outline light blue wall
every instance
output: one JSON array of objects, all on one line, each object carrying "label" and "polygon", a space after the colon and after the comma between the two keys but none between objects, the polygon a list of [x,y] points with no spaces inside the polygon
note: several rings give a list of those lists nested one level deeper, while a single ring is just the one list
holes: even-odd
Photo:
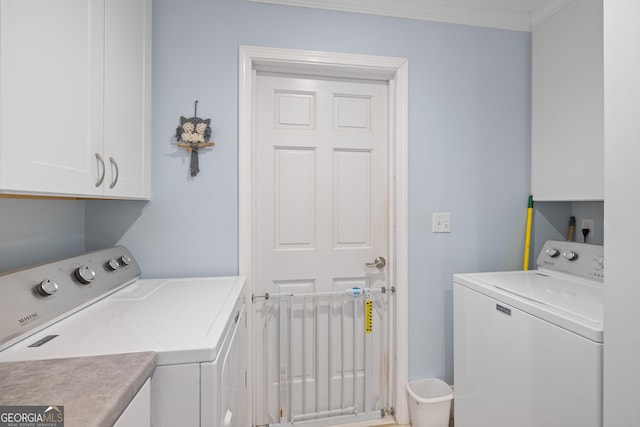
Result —
[{"label": "light blue wall", "polygon": [[[238,273],[237,141],[238,137],[237,70],[239,44],[406,57],[409,61],[409,177],[410,241],[409,256],[410,378],[438,376],[452,382],[452,273],[521,268],[530,168],[530,34],[519,32],[251,3],[235,0],[154,0],[152,202],[87,201],[87,249],[119,243],[127,245],[138,259],[145,277]],[[188,157],[169,142],[181,115],[190,115],[197,98],[199,116],[212,118],[213,137],[217,145],[200,156],[200,174],[195,180],[188,177]],[[452,234],[431,234],[431,213],[452,212]]]},{"label": "light blue wall", "polygon": [[575,215],[576,221],[576,226],[574,238],[575,242],[585,242],[581,230],[581,220],[587,218],[594,219],[595,234],[587,236],[587,243],[602,245],[604,240],[604,202],[600,201],[582,202],[534,202],[534,211],[530,268],[535,268],[538,254],[547,240],[567,240],[570,217]]},{"label": "light blue wall", "polygon": [[85,202],[81,201],[67,200],[4,199],[0,199],[0,273],[33,264],[79,254],[85,251]]}]

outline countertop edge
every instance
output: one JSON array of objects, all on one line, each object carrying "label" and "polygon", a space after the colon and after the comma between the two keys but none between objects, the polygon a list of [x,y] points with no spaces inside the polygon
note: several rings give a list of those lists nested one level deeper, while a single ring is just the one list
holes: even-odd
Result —
[{"label": "countertop edge", "polygon": [[140,352],[119,354],[44,360],[5,362],[0,363],[0,406],[20,406],[25,405],[48,406],[64,406],[64,427],[113,426],[156,368],[156,352]]}]

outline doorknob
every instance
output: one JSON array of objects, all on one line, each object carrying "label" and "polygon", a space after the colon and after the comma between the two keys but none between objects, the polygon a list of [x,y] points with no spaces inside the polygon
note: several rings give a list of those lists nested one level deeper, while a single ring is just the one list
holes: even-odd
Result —
[{"label": "doorknob", "polygon": [[385,267],[386,263],[386,261],[384,257],[380,256],[378,257],[376,257],[373,263],[366,263],[366,266],[369,267],[375,267],[379,269]]}]

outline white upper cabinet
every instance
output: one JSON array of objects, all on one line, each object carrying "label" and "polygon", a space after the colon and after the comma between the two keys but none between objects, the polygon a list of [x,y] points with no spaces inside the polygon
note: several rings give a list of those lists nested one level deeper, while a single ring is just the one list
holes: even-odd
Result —
[{"label": "white upper cabinet", "polygon": [[104,159],[107,171],[105,181],[105,195],[109,196],[150,198],[150,104],[151,82],[150,76],[151,62],[151,0],[106,0],[105,16],[104,111]]},{"label": "white upper cabinet", "polygon": [[532,41],[532,193],[535,200],[603,200],[604,196],[603,63],[603,27],[602,0],[574,0],[534,27]]},{"label": "white upper cabinet", "polygon": [[1,0],[0,5],[0,192],[10,194],[121,198],[150,198],[150,76],[151,0]]}]

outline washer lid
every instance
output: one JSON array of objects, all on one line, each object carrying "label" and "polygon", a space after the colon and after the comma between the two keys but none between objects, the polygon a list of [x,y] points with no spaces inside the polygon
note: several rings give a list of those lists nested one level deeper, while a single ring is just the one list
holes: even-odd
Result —
[{"label": "washer lid", "polygon": [[[27,338],[0,352],[0,360],[31,360],[151,351],[156,352],[158,365],[215,361],[227,329],[233,321],[243,297],[244,277],[215,277],[154,280],[150,279],[140,280]],[[28,347],[42,340],[46,342],[36,347]],[[47,341],[46,337],[58,335]]]},{"label": "washer lid", "polygon": [[460,274],[454,275],[454,282],[487,295],[535,316],[569,330],[591,340],[598,342],[603,342],[603,286],[594,281],[579,279],[566,275],[545,273],[538,270],[532,271],[522,271]]}]

